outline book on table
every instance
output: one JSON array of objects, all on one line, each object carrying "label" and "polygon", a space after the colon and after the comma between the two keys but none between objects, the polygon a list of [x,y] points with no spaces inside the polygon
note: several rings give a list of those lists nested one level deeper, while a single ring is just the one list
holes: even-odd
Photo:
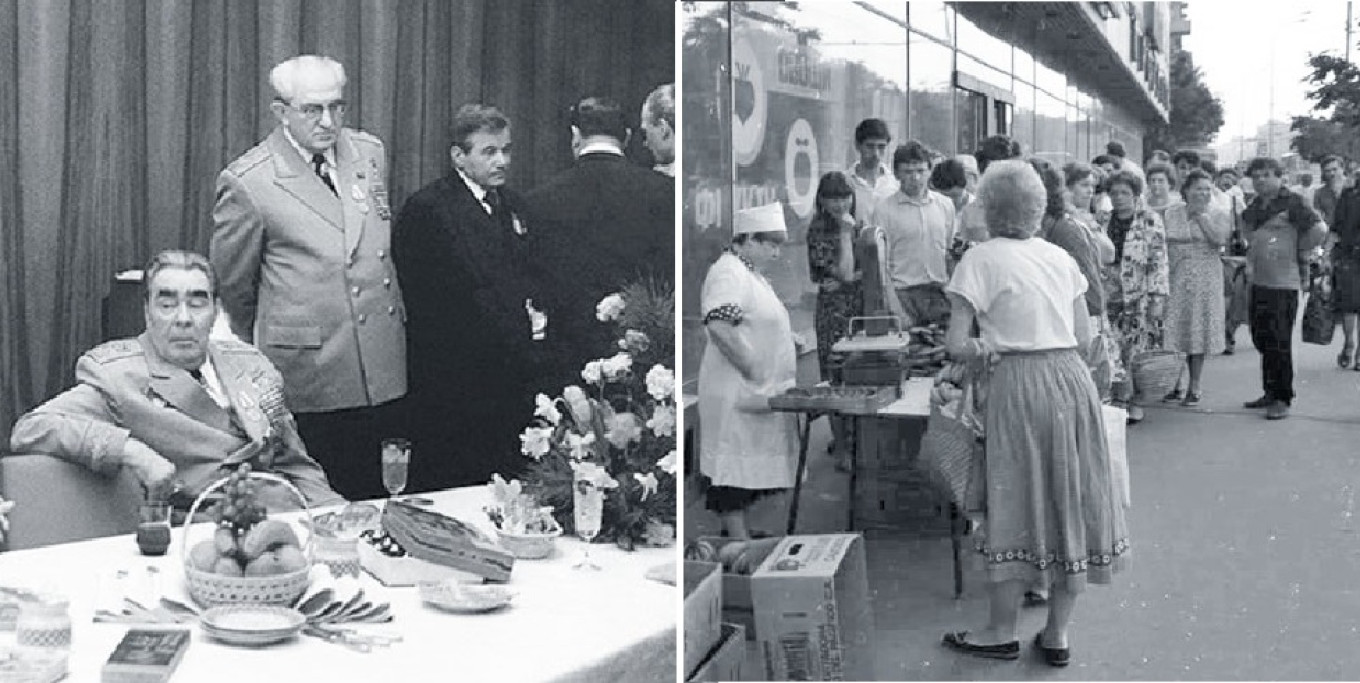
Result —
[{"label": "book on table", "polygon": [[127,631],[104,665],[101,678],[102,683],[161,683],[168,681],[181,660],[191,641],[191,632],[187,629],[166,629],[132,628]]}]

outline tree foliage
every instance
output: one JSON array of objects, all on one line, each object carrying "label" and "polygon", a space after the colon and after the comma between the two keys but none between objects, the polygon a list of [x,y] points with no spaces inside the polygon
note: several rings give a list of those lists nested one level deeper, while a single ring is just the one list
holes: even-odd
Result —
[{"label": "tree foliage", "polygon": [[1294,117],[1290,129],[1299,133],[1290,145],[1302,157],[1315,162],[1328,153],[1342,154],[1352,160],[1360,157],[1360,69],[1345,59],[1328,54],[1310,55],[1308,64],[1313,71],[1303,80],[1312,87],[1305,97],[1314,103],[1313,110],[1324,116],[1318,117],[1310,116]]},{"label": "tree foliage", "polygon": [[1170,152],[1183,148],[1205,147],[1225,122],[1222,102],[1212,93],[1204,82],[1201,70],[1195,66],[1190,52],[1181,50],[1172,55],[1170,70],[1170,103],[1169,124],[1158,124],[1149,128],[1144,137],[1144,155],[1149,155],[1152,150],[1160,149]]}]

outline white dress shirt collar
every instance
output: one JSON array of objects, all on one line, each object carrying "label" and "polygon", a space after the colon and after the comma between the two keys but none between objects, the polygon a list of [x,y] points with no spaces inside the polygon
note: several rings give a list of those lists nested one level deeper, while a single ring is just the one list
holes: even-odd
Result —
[{"label": "white dress shirt collar", "polygon": [[624,154],[620,146],[615,142],[611,141],[598,140],[584,144],[580,149],[577,155],[578,157],[593,153],[604,153],[616,155],[622,157]]}]

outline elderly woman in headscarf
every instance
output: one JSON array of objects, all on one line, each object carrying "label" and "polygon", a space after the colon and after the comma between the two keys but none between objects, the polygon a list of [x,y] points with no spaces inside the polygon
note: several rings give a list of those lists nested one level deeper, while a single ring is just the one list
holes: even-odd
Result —
[{"label": "elderly woman in headscarf", "polygon": [[709,269],[701,290],[701,307],[707,342],[699,368],[700,466],[707,507],[719,515],[724,535],[736,538],[749,538],[748,511],[757,500],[793,486],[796,466],[796,440],[794,415],[770,411],[768,399],[795,385],[796,355],[788,312],[762,272],[776,262],[787,235],[782,205],[777,203],[735,212],[733,243]]},{"label": "elderly woman in headscarf", "polygon": [[[1069,622],[1077,597],[1089,583],[1108,584],[1128,553],[1127,527],[1113,488],[1099,398],[1081,351],[1093,341],[1085,294],[1088,284],[1076,262],[1063,249],[1035,237],[1045,210],[1046,194],[1040,178],[1025,161],[1004,161],[993,165],[983,176],[979,190],[992,238],[965,253],[946,289],[952,307],[948,341],[951,356],[967,362],[993,362],[985,414],[985,537],[978,540],[987,565],[990,621],[981,630],[948,633],[944,645],[969,655],[998,659],[1018,659],[1017,620],[1023,590],[1037,582],[1050,586],[1047,625],[1032,640],[1037,653],[1053,667],[1070,663]],[[969,335],[976,321],[980,336]]]},{"label": "elderly woman in headscarf", "polygon": [[[1132,368],[1131,360],[1145,350],[1161,344],[1160,324],[1164,316],[1166,300],[1169,294],[1169,271],[1165,229],[1159,214],[1138,200],[1144,189],[1143,177],[1129,171],[1116,171],[1105,181],[1113,210],[1106,233],[1115,246],[1115,261],[1104,273],[1107,312],[1120,346],[1121,362],[1125,368]],[[1142,404],[1145,400],[1130,371],[1127,382],[1115,391],[1127,405],[1129,424],[1135,424],[1145,419]]]}]

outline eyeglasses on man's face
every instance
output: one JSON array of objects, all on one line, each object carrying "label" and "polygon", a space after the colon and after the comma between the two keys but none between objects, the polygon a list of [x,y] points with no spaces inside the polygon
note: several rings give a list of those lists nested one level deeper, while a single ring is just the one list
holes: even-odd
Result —
[{"label": "eyeglasses on man's face", "polygon": [[319,121],[328,110],[334,120],[343,117],[347,109],[347,103],[343,100],[337,100],[329,103],[309,103],[298,105],[291,103],[283,103],[287,106],[299,112],[309,121]]}]

